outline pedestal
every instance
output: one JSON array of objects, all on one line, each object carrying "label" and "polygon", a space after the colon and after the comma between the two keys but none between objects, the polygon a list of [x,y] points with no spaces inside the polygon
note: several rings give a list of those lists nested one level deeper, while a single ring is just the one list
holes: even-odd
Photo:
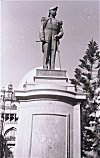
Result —
[{"label": "pedestal", "polygon": [[33,76],[33,81],[31,84],[27,82],[24,86],[24,90],[19,90],[15,91],[16,98],[20,101],[19,112],[19,118],[17,136],[15,157],[18,158],[77,158],[81,158],[80,152],[81,144],[80,139],[81,141],[80,130],[80,102],[85,99],[85,95],[78,93],[77,94],[73,91],[74,87],[68,83],[68,78],[65,71],[47,70],[37,70],[36,75],[37,76]]}]

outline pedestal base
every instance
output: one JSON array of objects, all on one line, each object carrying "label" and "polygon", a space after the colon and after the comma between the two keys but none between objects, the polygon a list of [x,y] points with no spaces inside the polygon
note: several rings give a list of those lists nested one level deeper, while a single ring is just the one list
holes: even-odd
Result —
[{"label": "pedestal base", "polygon": [[[81,147],[80,140],[81,139],[80,134],[80,107],[79,103],[86,98],[83,94],[77,94],[74,92],[68,91],[68,89],[66,89],[66,82],[65,82],[67,77],[65,71],[37,70],[36,73],[34,84],[30,85],[30,89],[20,90],[15,92],[16,98],[20,101],[19,112],[19,117],[17,137],[16,148],[15,158],[81,158],[80,151]],[[53,78],[52,83],[52,85],[50,81],[52,77]],[[62,83],[58,82],[58,77],[61,82]],[[41,84],[41,80],[42,82],[42,87]],[[38,78],[38,83],[37,81]],[[56,81],[56,86],[55,84]],[[62,85],[63,82],[63,87]]]}]

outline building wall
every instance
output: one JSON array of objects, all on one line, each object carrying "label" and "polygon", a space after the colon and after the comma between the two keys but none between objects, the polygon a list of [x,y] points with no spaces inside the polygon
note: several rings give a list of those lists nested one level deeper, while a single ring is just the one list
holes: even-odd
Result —
[{"label": "building wall", "polygon": [[10,91],[6,90],[8,91],[4,91],[2,92],[1,90],[0,97],[0,115],[2,122],[0,122],[1,125],[2,123],[2,128],[0,129],[2,136],[3,134],[4,140],[5,140],[7,145],[11,152],[12,151],[14,154],[15,146],[16,137],[17,125],[18,119],[17,112],[17,108],[19,103],[18,103],[14,97],[11,96],[13,96],[13,92],[11,91]]}]

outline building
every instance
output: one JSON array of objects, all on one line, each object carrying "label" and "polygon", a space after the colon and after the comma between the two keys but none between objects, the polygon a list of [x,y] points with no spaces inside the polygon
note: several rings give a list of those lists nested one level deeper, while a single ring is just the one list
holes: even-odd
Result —
[{"label": "building", "polygon": [[6,143],[6,144],[10,150],[8,151],[14,152],[15,144],[16,137],[17,125],[18,120],[17,111],[18,103],[19,105],[18,100],[17,102],[15,96],[14,98],[13,86],[14,85],[10,84],[9,83],[8,88],[6,91],[4,88],[1,90],[0,101],[0,109],[1,123],[0,121],[1,125],[1,130],[0,128],[1,133],[3,136]]}]

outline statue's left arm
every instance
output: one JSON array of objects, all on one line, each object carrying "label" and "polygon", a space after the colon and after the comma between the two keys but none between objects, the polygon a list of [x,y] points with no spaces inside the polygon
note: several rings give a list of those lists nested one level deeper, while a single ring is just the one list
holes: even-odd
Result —
[{"label": "statue's left arm", "polygon": [[64,33],[63,31],[62,24],[63,26],[63,22],[61,20],[59,23],[59,32],[57,36],[58,36],[58,39],[62,38]]},{"label": "statue's left arm", "polygon": [[63,35],[64,34],[62,26],[63,22],[61,21],[59,22],[58,23],[59,27],[58,28],[58,34],[54,36],[54,39],[59,41],[60,37],[61,39]]}]

